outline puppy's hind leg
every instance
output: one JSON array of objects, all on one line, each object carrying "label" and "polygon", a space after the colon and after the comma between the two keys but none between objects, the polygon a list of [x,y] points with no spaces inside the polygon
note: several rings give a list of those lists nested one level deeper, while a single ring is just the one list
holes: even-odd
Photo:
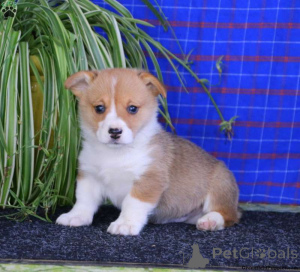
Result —
[{"label": "puppy's hind leg", "polygon": [[[217,230],[221,230],[225,228],[233,225],[238,222],[240,216],[238,212],[235,208],[226,206],[226,204],[225,204],[221,207],[213,207],[213,206],[208,210],[205,211],[208,212],[197,220],[196,225],[197,229],[202,230],[208,230],[212,231]],[[209,200],[209,195],[208,198]]]},{"label": "puppy's hind leg", "polygon": [[241,216],[240,212],[238,210],[238,188],[236,184],[235,180],[233,176],[229,170],[223,168],[222,171],[217,172],[212,183],[212,188],[207,196],[203,206],[203,211],[205,214],[196,221],[196,227],[200,230],[221,230],[225,227],[231,226],[238,222]]},{"label": "puppy's hind leg", "polygon": [[239,220],[242,214],[238,211],[237,213],[233,212],[229,213],[222,211],[213,211],[206,214],[203,217],[199,218],[196,224],[197,229],[202,230],[212,230],[210,231],[217,230],[221,230],[227,227],[233,226],[234,224],[238,223]]},{"label": "puppy's hind leg", "polygon": [[211,210],[211,202],[209,194],[203,204],[203,209],[195,214],[192,214],[185,222],[185,223],[192,224],[196,224],[196,227],[200,230],[219,230],[223,229],[225,225],[225,221],[223,216],[220,212],[214,211]]}]

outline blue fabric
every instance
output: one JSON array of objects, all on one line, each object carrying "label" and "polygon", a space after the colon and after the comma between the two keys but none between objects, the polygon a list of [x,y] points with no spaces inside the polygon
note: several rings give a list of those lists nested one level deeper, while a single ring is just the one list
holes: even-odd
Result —
[{"label": "blue fabric", "polygon": [[[169,111],[178,134],[194,142],[223,161],[234,173],[240,188],[240,202],[284,204],[300,204],[300,101],[299,97],[300,77],[300,47],[300,0],[290,0],[238,1],[234,0],[157,0],[173,28],[185,53],[192,51],[191,57],[193,70],[202,78],[207,78],[212,84],[211,92],[226,120],[236,115],[239,116],[234,126],[234,136],[231,142],[219,131],[219,118],[214,107],[200,86],[185,70],[180,68],[181,73],[185,78],[189,93],[184,92],[171,66],[165,59],[158,55],[168,93]],[[149,34],[174,53],[181,54],[177,44],[170,31],[165,32],[155,17],[143,4],[141,0],[122,0],[121,3],[127,7],[134,17],[146,20],[154,24],[155,28],[143,27]],[[220,85],[218,72],[215,66],[218,58],[224,54],[222,79]],[[101,6],[105,6],[103,1],[93,1]]]}]

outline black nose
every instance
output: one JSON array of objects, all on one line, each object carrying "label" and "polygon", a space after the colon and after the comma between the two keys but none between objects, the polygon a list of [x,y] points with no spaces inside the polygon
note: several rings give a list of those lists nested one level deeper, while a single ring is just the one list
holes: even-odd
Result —
[{"label": "black nose", "polygon": [[110,128],[108,132],[110,135],[111,133],[111,138],[116,139],[120,138],[120,134],[122,134],[122,130],[118,128]]},{"label": "black nose", "polygon": [[108,132],[110,134],[114,134],[119,135],[117,134],[122,134],[122,130],[118,128],[110,128]]}]

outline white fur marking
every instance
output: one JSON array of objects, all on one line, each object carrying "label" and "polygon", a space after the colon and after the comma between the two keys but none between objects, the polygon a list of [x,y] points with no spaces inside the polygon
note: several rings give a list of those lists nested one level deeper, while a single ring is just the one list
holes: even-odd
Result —
[{"label": "white fur marking", "polygon": [[115,87],[117,82],[117,78],[113,76],[112,78],[112,82],[111,86],[113,94],[115,93]]},{"label": "white fur marking", "polygon": [[133,197],[129,193],[122,204],[122,209],[121,213],[119,217],[116,221],[111,223],[107,231],[112,234],[129,235],[138,235],[144,226],[147,222],[148,216],[155,207],[155,205],[150,203],[143,202]]},{"label": "white fur marking", "polygon": [[94,214],[97,210],[102,201],[101,184],[100,184],[91,178],[85,178],[77,182],[76,195],[76,203],[70,212],[63,214],[57,218],[56,223],[61,225],[72,226],[77,226],[90,225],[92,222]]},{"label": "white fur marking", "polygon": [[224,219],[222,215],[220,213],[216,212],[210,212],[206,214],[197,221],[197,228],[201,230],[212,230],[210,231],[216,230],[220,230],[224,229]]},{"label": "white fur marking", "polygon": [[204,202],[203,207],[203,212],[206,213],[210,212],[211,210],[211,204],[210,195],[208,194]]}]

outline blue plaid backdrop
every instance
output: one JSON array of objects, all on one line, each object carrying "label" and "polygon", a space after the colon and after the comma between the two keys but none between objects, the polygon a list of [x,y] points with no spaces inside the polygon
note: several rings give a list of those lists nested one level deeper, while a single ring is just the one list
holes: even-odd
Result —
[{"label": "blue plaid backdrop", "polygon": [[[231,0],[158,0],[159,4],[172,26],[185,53],[192,51],[191,57],[193,70],[202,78],[206,78],[214,85],[210,89],[226,120],[234,116],[239,116],[234,126],[234,138],[229,142],[219,130],[219,120],[216,110],[202,89],[188,73],[181,69],[181,74],[184,76],[189,93],[185,93],[171,67],[166,60],[158,55],[164,78],[164,82],[168,88],[169,111],[178,134],[183,137],[189,139],[226,163],[235,175],[240,189],[240,202],[300,205],[300,101],[299,97],[300,77],[300,0],[249,0],[245,1]],[[143,28],[149,34],[174,53],[181,54],[178,46],[170,31],[166,32],[152,13],[144,5],[141,0],[122,0],[121,3],[127,7],[134,17],[145,20],[155,25],[155,28]],[[224,54],[222,80],[220,84],[216,64],[217,59]],[[105,6],[102,0],[95,0],[96,5]]]}]

